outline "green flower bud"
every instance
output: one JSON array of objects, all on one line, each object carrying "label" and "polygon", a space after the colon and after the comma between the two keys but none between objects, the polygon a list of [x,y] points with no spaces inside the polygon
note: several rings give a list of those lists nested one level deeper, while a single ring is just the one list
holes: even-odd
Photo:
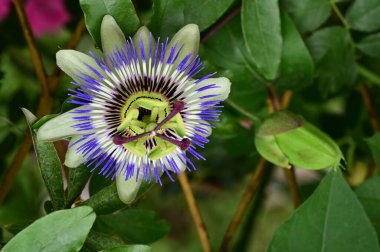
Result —
[{"label": "green flower bud", "polygon": [[307,169],[321,169],[331,167],[339,167],[341,159],[345,159],[336,143],[326,134],[311,124],[305,121],[300,117],[289,112],[285,111],[280,111],[272,114],[258,127],[255,138],[255,144],[258,151],[264,158],[276,165],[281,167],[290,168],[290,164]]}]

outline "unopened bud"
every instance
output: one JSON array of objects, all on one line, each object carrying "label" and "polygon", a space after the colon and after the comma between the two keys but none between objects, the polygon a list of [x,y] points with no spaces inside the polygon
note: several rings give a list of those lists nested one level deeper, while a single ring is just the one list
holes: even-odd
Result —
[{"label": "unopened bud", "polygon": [[255,138],[255,144],[258,151],[264,158],[276,165],[281,167],[290,168],[290,164],[307,169],[321,169],[331,167],[339,167],[341,159],[345,159],[336,143],[326,134],[311,124],[305,121],[300,117],[286,111],[280,111],[272,114],[258,127]]}]

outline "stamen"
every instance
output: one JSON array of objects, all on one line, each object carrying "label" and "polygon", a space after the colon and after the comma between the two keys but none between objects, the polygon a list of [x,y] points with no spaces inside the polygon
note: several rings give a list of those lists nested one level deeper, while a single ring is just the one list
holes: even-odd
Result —
[{"label": "stamen", "polygon": [[114,136],[113,140],[114,144],[119,145],[120,145],[134,141],[140,139],[142,137],[146,136],[150,134],[150,132],[147,132],[133,136],[127,137],[123,137],[118,135]]},{"label": "stamen", "polygon": [[189,148],[191,143],[189,139],[188,138],[184,138],[180,141],[169,137],[162,134],[158,134],[157,132],[156,136],[160,138],[177,146],[180,147],[181,150],[185,151]]},{"label": "stamen", "polygon": [[166,116],[164,120],[159,123],[155,128],[154,131],[156,131],[160,129],[160,128],[177,114],[183,110],[185,106],[186,105],[182,102],[178,100],[175,100],[174,102],[173,109],[168,116]]}]

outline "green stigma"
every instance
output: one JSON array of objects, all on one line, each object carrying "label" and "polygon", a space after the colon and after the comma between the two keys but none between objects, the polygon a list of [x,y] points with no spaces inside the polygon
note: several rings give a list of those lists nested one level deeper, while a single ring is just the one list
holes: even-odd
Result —
[{"label": "green stigma", "polygon": [[185,107],[180,101],[175,101],[173,108],[171,111],[169,102],[165,97],[158,93],[144,92],[140,92],[131,96],[127,101],[120,114],[121,122],[117,129],[120,134],[129,133],[130,137],[124,138],[117,135],[114,139],[114,144],[121,144],[128,150],[138,156],[143,157],[148,151],[145,146],[145,142],[149,139],[154,139],[157,145],[148,153],[148,158],[152,160],[156,160],[171,153],[176,149],[176,145],[183,149],[187,149],[189,145],[187,138],[180,141],[169,138],[162,134],[168,129],[173,130],[179,137],[185,137],[185,129],[182,117],[179,112]]}]

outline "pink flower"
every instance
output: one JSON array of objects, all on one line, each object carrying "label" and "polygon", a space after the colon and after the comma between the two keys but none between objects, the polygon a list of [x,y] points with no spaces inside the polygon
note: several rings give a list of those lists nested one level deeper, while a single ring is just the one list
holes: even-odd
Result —
[{"label": "pink flower", "polygon": [[9,12],[10,12],[12,0],[1,0],[0,5],[0,21],[2,21],[7,15],[8,17]]},{"label": "pink flower", "polygon": [[[31,26],[32,31],[35,36],[40,36],[47,33],[53,33],[65,26],[68,21],[70,20],[70,16],[66,9],[64,4],[64,0],[28,0],[25,5],[25,11]],[[1,0],[0,7],[0,21],[4,19],[9,14],[12,0]]]}]

